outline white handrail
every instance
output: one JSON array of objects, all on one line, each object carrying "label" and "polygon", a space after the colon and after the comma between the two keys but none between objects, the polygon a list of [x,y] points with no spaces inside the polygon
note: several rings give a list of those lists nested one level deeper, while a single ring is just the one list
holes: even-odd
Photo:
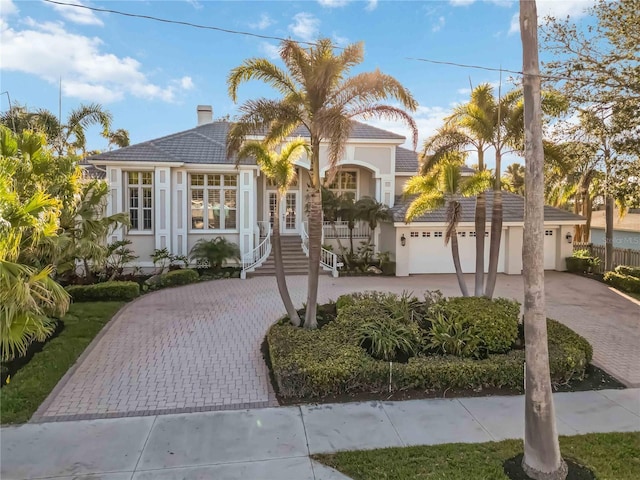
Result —
[{"label": "white handrail", "polygon": [[[324,270],[331,271],[332,277],[338,277],[338,256],[333,252],[322,247],[321,250],[320,264]],[[309,238],[307,228],[307,222],[303,221],[301,230],[302,248],[306,256],[309,257]]]},{"label": "white handrail", "polygon": [[242,265],[241,278],[246,280],[246,273],[252,272],[266,260],[270,254],[271,250],[271,243],[272,227],[268,221],[259,221],[258,226],[261,238],[264,232],[264,238],[260,241],[259,245],[250,252],[245,253],[242,258]]},{"label": "white handrail", "polygon": [[[350,233],[349,231],[348,222],[344,221],[339,221],[333,222],[325,221],[323,224],[323,231],[325,238],[339,238],[344,239],[349,238]],[[352,234],[354,238],[369,238],[371,231],[369,224],[365,222],[356,222]]]}]

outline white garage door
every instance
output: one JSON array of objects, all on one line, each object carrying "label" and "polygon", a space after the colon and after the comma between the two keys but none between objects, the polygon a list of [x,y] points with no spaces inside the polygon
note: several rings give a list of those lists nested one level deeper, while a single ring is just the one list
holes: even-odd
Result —
[{"label": "white garage door", "polygon": [[[416,229],[409,232],[408,245],[410,252],[410,259],[409,274],[433,273],[455,273],[451,250],[451,243],[445,246],[444,241],[445,229]],[[475,232],[469,229],[461,229],[458,233],[458,239],[462,272],[467,273],[475,273]],[[504,258],[506,230],[502,233],[498,269],[499,273],[504,271]],[[490,235],[488,231],[485,237],[485,271],[488,267],[490,244]]]},{"label": "white garage door", "polygon": [[544,244],[544,270],[554,270],[556,262],[556,247],[557,241],[558,229],[545,229]]}]

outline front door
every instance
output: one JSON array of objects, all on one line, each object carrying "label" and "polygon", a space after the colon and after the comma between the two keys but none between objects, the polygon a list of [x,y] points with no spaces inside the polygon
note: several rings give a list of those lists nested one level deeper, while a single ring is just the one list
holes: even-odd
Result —
[{"label": "front door", "polygon": [[[280,234],[294,234],[298,232],[298,210],[299,206],[298,201],[298,192],[296,191],[287,192],[280,206],[280,211],[281,215],[280,222]],[[268,192],[268,199],[269,217],[272,227],[274,223],[274,217],[278,200],[278,196],[277,192]]]}]

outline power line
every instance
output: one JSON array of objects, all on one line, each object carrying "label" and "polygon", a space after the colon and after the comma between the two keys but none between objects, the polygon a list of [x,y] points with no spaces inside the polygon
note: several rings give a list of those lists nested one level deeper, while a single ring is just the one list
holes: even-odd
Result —
[{"label": "power line", "polygon": [[[190,22],[168,19],[149,15],[137,14],[110,9],[94,7],[77,4],[67,3],[55,0],[43,0],[44,2],[57,5],[84,9],[97,12],[113,14],[128,17],[137,18],[165,23],[178,25],[200,29],[217,31],[230,34],[241,35],[262,39],[284,41],[294,41],[289,38],[265,35],[249,32],[229,29],[208,25],[198,24]],[[297,43],[314,46],[318,43],[302,41],[295,41]],[[334,46],[336,49],[341,47]]]}]

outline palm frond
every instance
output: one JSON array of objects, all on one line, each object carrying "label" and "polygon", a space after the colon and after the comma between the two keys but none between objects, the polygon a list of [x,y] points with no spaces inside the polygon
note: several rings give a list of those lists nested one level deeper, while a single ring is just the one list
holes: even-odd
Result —
[{"label": "palm frond", "polygon": [[420,194],[410,203],[405,215],[405,221],[408,223],[417,217],[441,207],[445,204],[445,197],[438,190],[433,192]]}]

